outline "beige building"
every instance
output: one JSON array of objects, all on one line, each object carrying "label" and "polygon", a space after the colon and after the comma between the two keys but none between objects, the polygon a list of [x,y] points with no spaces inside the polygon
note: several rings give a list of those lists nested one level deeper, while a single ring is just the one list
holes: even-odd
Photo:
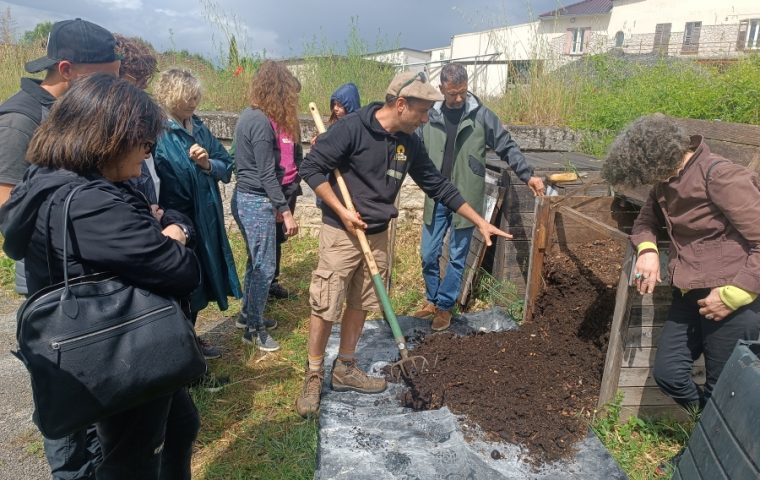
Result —
[{"label": "beige building", "polygon": [[[455,35],[450,45],[425,51],[427,59],[417,49],[416,63],[392,61],[400,70],[412,66],[416,69],[425,69],[434,83],[442,65],[451,60],[466,64],[471,77],[471,90],[480,96],[501,95],[512,84],[524,82],[531,68],[553,69],[586,55],[618,49],[626,54],[682,56],[704,59],[732,59],[751,51],[760,51],[760,0],[584,0],[540,15],[533,22],[470,33]],[[383,57],[372,57],[378,60],[393,58],[392,52],[382,52]]]}]

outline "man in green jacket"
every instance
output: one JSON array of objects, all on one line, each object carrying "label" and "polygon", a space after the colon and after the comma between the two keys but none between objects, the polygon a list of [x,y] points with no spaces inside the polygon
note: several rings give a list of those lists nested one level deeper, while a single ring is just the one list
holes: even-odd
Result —
[{"label": "man in green jacket", "polygon": [[[429,111],[429,122],[421,127],[418,131],[434,164],[446,178],[451,180],[468,203],[482,216],[484,204],[486,147],[493,149],[502,160],[506,161],[521,181],[526,182],[535,195],[541,196],[545,192],[541,178],[533,176],[533,168],[529,166],[519,147],[494,113],[482,104],[476,96],[468,91],[468,78],[466,69],[461,64],[451,63],[444,66],[440,75],[440,89],[444,96],[444,101],[436,103]],[[464,269],[474,228],[472,224],[443,205],[428,198],[425,202],[424,217],[421,245],[421,253],[427,300],[426,304],[412,315],[421,318],[433,317],[432,329],[436,331],[444,330],[449,327],[452,315],[451,311],[459,294]],[[439,265],[443,241],[449,231],[449,260],[445,275],[441,279]]]}]

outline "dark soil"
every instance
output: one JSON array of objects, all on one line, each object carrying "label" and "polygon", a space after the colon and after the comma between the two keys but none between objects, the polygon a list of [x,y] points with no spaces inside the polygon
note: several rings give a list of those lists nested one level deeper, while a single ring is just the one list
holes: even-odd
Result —
[{"label": "dark soil", "polygon": [[465,415],[484,430],[512,443],[520,444],[528,450],[526,459],[536,466],[572,456],[575,442],[586,437],[589,422],[598,400],[622,255],[622,247],[612,242],[596,242],[553,254],[546,259],[544,272],[545,288],[538,298],[534,318],[515,331],[477,334],[460,338],[446,332],[428,336],[414,350],[414,355],[425,355],[431,366],[409,381],[410,388],[404,395],[404,403],[415,409],[436,409],[445,405],[455,413]]}]

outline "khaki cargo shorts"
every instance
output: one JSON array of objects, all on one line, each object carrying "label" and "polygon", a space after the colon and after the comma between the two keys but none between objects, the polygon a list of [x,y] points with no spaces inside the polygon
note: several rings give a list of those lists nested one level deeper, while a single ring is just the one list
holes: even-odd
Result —
[{"label": "khaki cargo shorts", "polygon": [[[309,291],[312,313],[326,321],[339,321],[342,313],[344,300],[348,308],[367,311],[380,311],[380,305],[374,290],[369,270],[365,264],[358,238],[344,230],[323,224],[320,231],[319,246],[319,259],[317,268],[313,273]],[[387,269],[388,231],[366,236],[371,248],[382,277],[385,278]]]}]

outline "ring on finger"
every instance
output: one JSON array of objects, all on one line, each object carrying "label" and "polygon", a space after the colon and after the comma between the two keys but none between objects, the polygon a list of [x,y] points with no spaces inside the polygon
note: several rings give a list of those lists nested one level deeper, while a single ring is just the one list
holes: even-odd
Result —
[{"label": "ring on finger", "polygon": [[714,319],[714,315],[712,314],[709,314],[705,315],[705,318],[709,320],[713,320]]},{"label": "ring on finger", "polygon": [[634,276],[637,280],[643,277],[642,273],[638,272],[637,273],[636,272]]}]

